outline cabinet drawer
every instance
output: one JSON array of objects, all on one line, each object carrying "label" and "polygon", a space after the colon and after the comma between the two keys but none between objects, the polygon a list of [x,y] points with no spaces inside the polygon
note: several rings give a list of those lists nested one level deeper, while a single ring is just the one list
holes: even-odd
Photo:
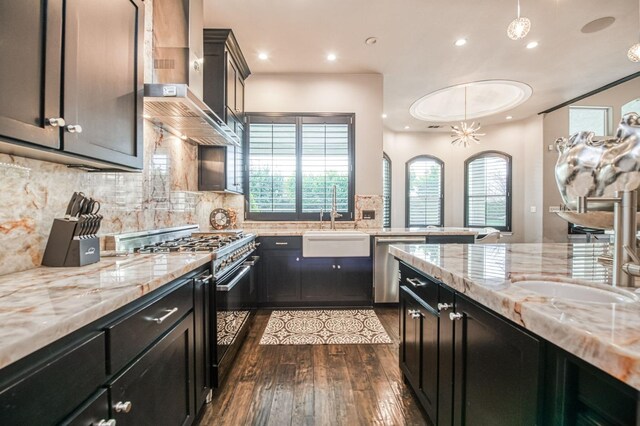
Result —
[{"label": "cabinet drawer", "polygon": [[107,389],[102,388],[97,392],[85,403],[68,418],[62,422],[61,426],[83,426],[90,425],[97,426],[101,420],[109,420],[109,403]]},{"label": "cabinet drawer", "polygon": [[302,238],[297,236],[289,236],[287,237],[261,237],[260,240],[262,249],[302,249]]},{"label": "cabinet drawer", "polygon": [[427,304],[437,312],[439,285],[438,283],[409,267],[402,263],[400,265],[400,285],[406,287],[421,298],[423,302]]},{"label": "cabinet drawer", "polygon": [[193,287],[190,279],[178,288],[121,319],[107,328],[108,366],[108,372],[112,374],[118,371],[134,358],[153,342],[174,325],[193,308]]},{"label": "cabinet drawer", "polygon": [[41,367],[4,390],[0,394],[0,424],[7,425],[57,424],[77,407],[103,383],[106,378],[105,371],[105,340],[104,333],[100,332],[72,348],[67,349],[64,354],[53,360],[43,361]]}]

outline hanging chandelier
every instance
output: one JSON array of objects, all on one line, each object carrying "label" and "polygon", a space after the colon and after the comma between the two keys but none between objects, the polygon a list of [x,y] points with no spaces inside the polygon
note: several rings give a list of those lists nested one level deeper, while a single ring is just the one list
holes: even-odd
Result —
[{"label": "hanging chandelier", "polygon": [[457,126],[451,126],[452,133],[450,137],[454,138],[451,143],[457,146],[463,145],[465,148],[472,142],[479,144],[480,140],[479,137],[486,135],[483,133],[477,133],[481,128],[480,123],[472,122],[469,126],[467,123],[467,85],[464,88],[464,121]]},{"label": "hanging chandelier", "polygon": [[[640,43],[636,43],[630,47],[627,53],[627,56],[630,61],[635,62],[640,62]],[[640,23],[640,3],[639,5],[639,25]]]},{"label": "hanging chandelier", "polygon": [[512,21],[509,25],[507,30],[507,34],[510,39],[515,40],[521,39],[525,37],[528,33],[531,27],[531,23],[529,19],[525,17],[520,17],[520,0],[517,0],[517,18]]}]

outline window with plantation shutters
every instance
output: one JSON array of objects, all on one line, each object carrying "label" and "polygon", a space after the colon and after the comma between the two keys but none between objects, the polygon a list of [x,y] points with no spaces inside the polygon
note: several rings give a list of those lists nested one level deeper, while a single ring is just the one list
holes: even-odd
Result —
[{"label": "window with plantation shutters", "polygon": [[249,167],[248,176],[248,195],[247,218],[257,220],[319,220],[320,211],[324,211],[324,218],[328,219],[331,208],[333,189],[335,185],[338,212],[343,215],[342,220],[353,220],[353,114],[321,115],[305,114],[283,115],[249,115],[248,120],[247,154]]},{"label": "window with plantation shutters", "polygon": [[408,227],[443,226],[443,170],[444,166],[442,161],[435,157],[425,155],[414,158],[407,163],[406,170],[407,175],[406,196],[406,223]]},{"label": "window with plantation shutters", "polygon": [[391,161],[387,155],[383,153],[383,160],[382,164],[383,168],[383,227],[387,228],[391,228]]},{"label": "window with plantation shutters", "polygon": [[465,160],[465,227],[492,227],[504,231],[511,231],[511,159],[509,155],[497,152],[484,152]]}]

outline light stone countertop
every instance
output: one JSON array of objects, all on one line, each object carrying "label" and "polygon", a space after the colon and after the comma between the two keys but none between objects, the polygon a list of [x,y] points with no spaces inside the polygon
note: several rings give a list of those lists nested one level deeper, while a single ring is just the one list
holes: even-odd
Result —
[{"label": "light stone countertop", "polygon": [[[426,227],[422,228],[377,228],[373,229],[369,228],[350,229],[346,228],[338,228],[337,231],[358,231],[367,233],[373,236],[417,236],[440,235],[474,235],[483,234],[489,232],[484,228],[441,227]],[[308,231],[319,231],[319,225],[316,224],[314,228],[309,227],[305,228],[294,227],[262,228],[252,228],[248,226],[244,228],[244,231],[253,233],[259,236],[301,236]],[[326,223],[322,230],[329,231],[329,225]]]},{"label": "light stone countertop", "polygon": [[453,245],[399,244],[390,247],[391,254],[426,274],[434,277],[455,290],[550,342],[558,346],[640,391],[640,302],[612,304],[599,304],[547,297],[513,286],[512,282],[534,279],[579,283],[591,286],[600,286],[604,284],[610,289],[610,271],[595,259],[606,251],[607,244],[493,244]]},{"label": "light stone countertop", "polygon": [[82,267],[64,268],[41,267],[21,272],[0,276],[0,369],[28,355],[176,279],[211,261],[211,254],[187,253],[166,254],[147,254],[113,258],[104,258],[100,262]]}]

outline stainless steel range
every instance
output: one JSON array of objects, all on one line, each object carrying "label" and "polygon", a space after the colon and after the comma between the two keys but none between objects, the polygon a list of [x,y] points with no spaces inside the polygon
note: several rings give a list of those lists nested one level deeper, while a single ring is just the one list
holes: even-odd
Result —
[{"label": "stainless steel range", "polygon": [[211,346],[211,385],[217,388],[231,366],[232,362],[248,331],[254,313],[257,307],[257,295],[256,268],[259,258],[253,255],[257,247],[255,234],[245,234],[241,231],[201,232],[196,224],[186,226],[110,236],[106,240],[106,249],[141,255],[183,253],[210,253],[212,257],[212,266],[213,282],[216,291],[210,291],[209,315],[210,321],[210,341],[217,344]]}]

